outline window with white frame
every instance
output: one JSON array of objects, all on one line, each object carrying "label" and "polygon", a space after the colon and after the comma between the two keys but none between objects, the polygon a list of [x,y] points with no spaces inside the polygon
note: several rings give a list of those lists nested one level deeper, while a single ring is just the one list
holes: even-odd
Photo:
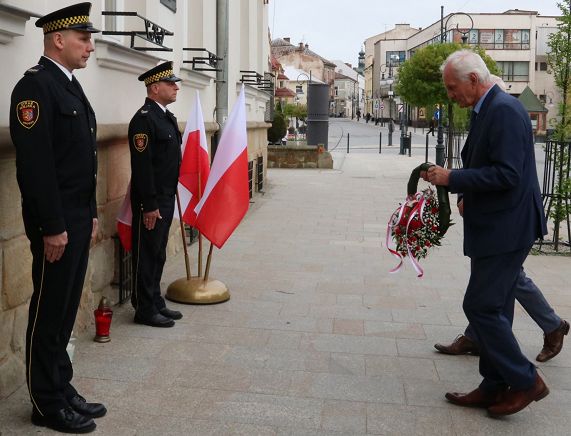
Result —
[{"label": "window with white frame", "polygon": [[524,61],[497,61],[496,63],[498,67],[502,72],[501,76],[504,81],[521,82],[525,82],[529,81],[529,63]]}]

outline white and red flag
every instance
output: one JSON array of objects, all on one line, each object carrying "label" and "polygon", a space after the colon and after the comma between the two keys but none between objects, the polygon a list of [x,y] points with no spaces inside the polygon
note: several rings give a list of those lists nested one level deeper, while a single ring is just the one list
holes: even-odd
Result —
[{"label": "white and red flag", "polygon": [[195,105],[189,113],[181,144],[182,160],[179,175],[179,185],[178,190],[181,203],[182,215],[182,220],[189,225],[193,226],[196,219],[196,214],[194,210],[204,192],[209,174],[210,170],[210,161],[203,117],[198,91],[196,91]]},{"label": "white and red flag", "polygon": [[117,219],[117,230],[120,241],[123,247],[126,251],[130,252],[132,247],[132,213],[130,197],[130,188],[131,184],[129,181],[126,194],[118,214]]},{"label": "white and red flag", "polygon": [[202,197],[194,210],[197,216],[194,225],[201,233],[217,247],[221,248],[240,222],[248,210],[249,201],[247,141],[245,98],[244,85],[242,90],[226,123],[215,155],[208,180]]}]

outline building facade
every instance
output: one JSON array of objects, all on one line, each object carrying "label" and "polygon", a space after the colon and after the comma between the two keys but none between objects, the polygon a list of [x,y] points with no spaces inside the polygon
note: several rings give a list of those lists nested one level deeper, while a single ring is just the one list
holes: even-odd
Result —
[{"label": "building facade", "polygon": [[[271,54],[282,64],[291,83],[302,82],[310,80],[322,83],[329,85],[329,100],[333,103],[334,97],[335,64],[309,49],[309,44],[300,42],[298,45],[294,45],[290,42],[290,38],[276,38],[271,41]],[[303,72],[295,77],[293,73],[288,75],[288,66]]]},{"label": "building facade", "polygon": [[[346,86],[349,91],[347,96],[351,104],[351,110],[345,115],[347,116],[353,117],[358,109],[363,114],[365,98],[364,97],[364,77],[362,73],[359,69],[359,67],[355,68],[350,64],[339,60],[334,60],[332,61],[336,66],[336,81],[335,86],[337,86],[338,75],[340,74],[350,79],[352,81]],[[363,61],[364,59],[364,51],[363,54]]]},{"label": "building facade", "polygon": [[[528,86],[539,99],[546,104],[547,112],[542,116],[548,119],[556,116],[557,104],[560,100],[552,77],[547,70],[548,36],[557,29],[557,17],[540,15],[535,11],[523,11],[515,9],[499,13],[456,13],[445,16],[442,21],[445,29],[441,32],[441,21],[438,21],[423,29],[403,29],[403,25],[398,25],[392,30],[365,40],[367,66],[370,80],[366,81],[366,94],[370,93],[373,99],[378,95],[386,108],[387,103],[400,106],[400,97],[391,94],[386,78],[390,70],[394,79],[398,79],[398,64],[413,56],[415,51],[430,44],[441,43],[443,33],[445,41],[466,42],[469,46],[481,46],[490,57],[496,61],[508,88],[507,92],[518,97]],[[409,111],[409,119],[424,122],[428,121],[426,111],[420,107]],[[533,125],[537,133],[544,133],[545,121],[537,113],[531,115]],[[404,38],[391,33],[400,29],[403,34],[411,33]]]},{"label": "building facade", "polygon": [[[391,54],[398,53],[400,60],[402,51],[406,51],[407,42],[408,38],[417,33],[419,29],[413,28],[408,24],[396,24],[395,28],[371,37],[365,40],[365,65],[364,69],[365,89],[365,112],[376,118],[380,117],[385,118],[384,110],[390,108],[389,102],[384,101],[388,96],[388,90],[384,97],[381,96],[380,81],[383,75],[387,78],[393,74],[393,70],[396,71],[398,67],[395,63],[394,55],[391,59]],[[394,52],[387,56],[387,52]]]},{"label": "building facade", "polygon": [[[85,285],[75,330],[79,331],[92,324],[92,312],[102,294],[117,302],[117,289],[112,285],[118,272],[116,229],[115,220],[130,177],[130,161],[127,132],[130,119],[144,101],[146,94],[144,85],[137,80],[138,75],[164,60],[174,61],[175,74],[183,79],[176,102],[168,108],[178,116],[181,132],[198,89],[209,139],[219,129],[213,114],[216,107],[216,71],[199,71],[201,67],[213,69],[196,58],[209,59],[208,51],[216,57],[224,58],[227,65],[225,79],[228,84],[227,108],[231,110],[238,96],[243,81],[250,82],[243,71],[252,71],[265,78],[271,70],[268,30],[268,2],[256,0],[228,1],[228,53],[217,53],[217,2],[209,0],[95,0],[89,16],[95,27],[106,32],[92,35],[96,52],[91,54],[87,69],[74,71],[96,113],[98,126],[98,180],[97,195],[100,226],[96,242],[92,247]],[[2,331],[0,342],[0,400],[25,382],[24,365],[25,333],[29,300],[32,293],[31,270],[31,256],[21,217],[19,189],[16,182],[15,151],[10,139],[8,124],[9,111],[0,111],[0,218],[0,327]],[[43,31],[34,26],[37,17],[74,3],[74,0],[30,1],[5,0],[0,3],[0,56],[5,60],[2,68],[4,85],[0,90],[0,99],[7,109],[12,89],[27,69],[35,65],[43,52]],[[252,171],[266,176],[268,115],[271,93],[253,84],[246,84],[246,100],[249,160],[263,166],[263,171]],[[170,255],[182,245],[174,224],[169,246]],[[138,16],[103,15],[101,11],[120,12],[134,12]],[[138,31],[137,35],[108,34]],[[199,48],[203,50],[189,51],[184,48]],[[149,49],[173,49],[165,51],[144,50]]]}]

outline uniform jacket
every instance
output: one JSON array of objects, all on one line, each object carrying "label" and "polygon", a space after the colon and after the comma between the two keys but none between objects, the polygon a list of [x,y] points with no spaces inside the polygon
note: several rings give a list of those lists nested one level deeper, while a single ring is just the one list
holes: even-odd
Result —
[{"label": "uniform jacket", "polygon": [[172,196],[176,193],[181,157],[181,136],[176,119],[173,114],[169,112],[165,113],[159,105],[151,99],[147,98],[144,105],[136,112],[129,125],[129,139],[131,159],[131,194],[133,210],[137,207],[141,207],[146,212],[158,209],[157,196],[165,195]]},{"label": "uniform jacket", "polygon": [[486,97],[473,124],[461,154],[464,168],[459,170],[452,170],[449,180],[450,192],[463,193],[464,207],[464,251],[467,256],[476,258],[505,253],[529,247],[547,232],[536,168],[532,129],[529,115],[519,101],[494,85]]},{"label": "uniform jacket", "polygon": [[97,169],[96,146],[96,121],[94,112],[76,79],[71,80],[49,59],[42,57],[38,65],[28,70],[14,88],[11,98],[10,113],[10,134],[16,149],[17,178],[22,197],[22,204],[25,222],[44,235],[54,235],[66,231],[64,211],[70,208],[89,205],[93,217],[97,217],[96,202],[96,179]]}]

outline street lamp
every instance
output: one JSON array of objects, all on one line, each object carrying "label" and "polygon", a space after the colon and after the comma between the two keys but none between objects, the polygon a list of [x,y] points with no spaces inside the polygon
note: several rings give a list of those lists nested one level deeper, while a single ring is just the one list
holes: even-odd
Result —
[{"label": "street lamp", "polygon": [[[308,75],[304,72],[297,75],[296,81],[297,85],[296,86],[296,92],[295,103],[298,107],[300,103],[300,95],[304,94],[303,88],[303,84],[300,80],[300,77],[305,76],[311,84],[311,70]],[[295,127],[295,131],[296,139],[297,141],[297,134],[299,127],[299,120],[296,114]],[[309,92],[307,92],[306,103],[307,107],[309,107]]]},{"label": "street lamp", "polygon": [[[461,12],[451,14],[444,23],[444,6],[441,6],[441,32],[440,37],[441,43],[446,43],[447,35],[446,37],[448,23],[452,17],[460,15],[465,16],[470,20],[470,27],[462,29],[461,31],[458,23],[456,25],[456,30],[462,34],[462,40],[464,44],[466,43],[468,34],[473,28],[474,23],[472,18],[469,14]],[[437,134],[436,157],[436,164],[440,166],[444,166],[444,141],[442,119],[442,104],[438,103],[437,120]],[[449,116],[448,136],[449,146],[449,153],[448,167],[452,168],[452,160],[453,140],[451,136],[451,128],[450,113]],[[451,107],[449,104],[449,110]]]},{"label": "street lamp", "polygon": [[381,73],[381,78],[380,83],[381,87],[389,86],[388,96],[389,106],[389,141],[388,145],[392,145],[392,116],[393,118],[392,111],[392,103],[393,93],[392,86],[394,82],[392,75],[392,65],[389,68],[389,75],[386,80],[384,76],[384,72]]},{"label": "street lamp", "polygon": [[[469,14],[462,12],[457,12],[450,15],[447,19],[443,26],[444,33],[441,34],[441,39],[442,43],[448,42],[447,41],[448,23],[452,17],[459,16],[463,16],[467,17],[470,21],[470,27],[463,27],[461,30],[458,21],[456,24],[456,31],[462,34],[462,43],[465,44],[467,43],[468,37],[469,32],[473,29],[474,23],[472,18]],[[443,6],[441,6],[442,12],[443,14]]]},{"label": "street lamp", "polygon": [[[388,139],[388,145],[391,146],[392,144],[392,137],[394,129],[393,116],[393,101],[394,94],[392,88],[394,82],[393,73],[393,61],[397,60],[399,56],[394,54],[390,55],[388,65],[384,64],[380,65],[381,77],[380,83],[381,87],[389,86],[388,94],[389,100],[389,124],[388,128],[389,132]],[[385,75],[386,67],[388,67],[388,77],[389,78],[385,79]]]},{"label": "street lamp", "polygon": [[[308,76],[305,72],[299,73],[296,79],[297,84],[296,87],[296,92],[298,95],[303,94],[304,94],[303,87],[303,82],[299,81],[300,77],[305,76],[309,81],[310,84],[312,80],[311,77],[311,71],[310,71]],[[309,94],[308,92],[308,96],[309,98]]]}]

